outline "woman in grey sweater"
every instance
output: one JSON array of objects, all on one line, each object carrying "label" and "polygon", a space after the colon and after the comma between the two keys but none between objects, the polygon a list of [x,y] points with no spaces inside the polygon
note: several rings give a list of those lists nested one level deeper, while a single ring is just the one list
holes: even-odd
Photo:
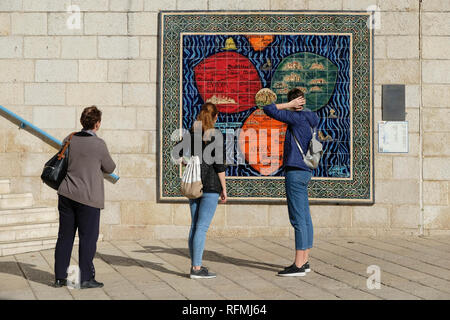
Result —
[{"label": "woman in grey sweater", "polygon": [[[75,234],[78,228],[79,242],[79,265],[81,276],[81,288],[93,288],[102,287],[103,284],[95,280],[95,269],[93,264],[99,232],[100,210],[104,208],[104,180],[103,173],[112,173],[116,166],[110,155],[105,142],[95,134],[101,126],[101,112],[95,105],[84,109],[81,116],[80,121],[83,127],[82,131],[74,134],[70,140],[69,149],[69,157],[67,175],[59,187],[58,192],[59,227],[58,238],[55,250],[55,287],[60,287],[67,284],[67,269],[69,265]],[[64,139],[64,144],[69,138]]]}]

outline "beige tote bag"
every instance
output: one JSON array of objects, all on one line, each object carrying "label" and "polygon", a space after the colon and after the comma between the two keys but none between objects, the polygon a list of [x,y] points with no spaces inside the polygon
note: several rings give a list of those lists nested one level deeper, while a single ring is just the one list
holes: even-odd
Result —
[{"label": "beige tote bag", "polygon": [[203,187],[201,179],[201,171],[200,160],[198,156],[193,156],[189,158],[189,159],[184,172],[181,179],[181,193],[185,196],[190,199],[195,199],[200,198],[203,194]]}]

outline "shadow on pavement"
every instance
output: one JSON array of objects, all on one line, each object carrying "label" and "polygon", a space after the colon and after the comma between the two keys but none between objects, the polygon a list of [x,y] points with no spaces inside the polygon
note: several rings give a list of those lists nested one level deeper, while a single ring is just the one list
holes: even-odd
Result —
[{"label": "shadow on pavement", "polygon": [[[243,267],[255,268],[270,271],[275,271],[277,272],[285,266],[261,262],[253,260],[249,260],[231,257],[215,252],[216,251],[204,250],[203,260],[208,261],[214,262],[231,264]],[[145,250],[136,251],[134,252],[149,253],[164,253],[168,254],[177,255],[189,258],[189,250],[185,248],[169,248],[157,246],[144,246]]]}]

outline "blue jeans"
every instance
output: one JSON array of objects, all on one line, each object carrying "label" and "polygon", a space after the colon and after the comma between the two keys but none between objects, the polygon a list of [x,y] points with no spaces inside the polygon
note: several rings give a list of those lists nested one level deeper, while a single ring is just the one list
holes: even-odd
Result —
[{"label": "blue jeans", "polygon": [[191,225],[188,243],[192,266],[202,266],[202,257],[205,243],[206,235],[218,204],[219,194],[217,193],[203,193],[203,197],[196,199],[190,199],[189,202],[191,214]]},{"label": "blue jeans", "polygon": [[311,172],[303,170],[294,170],[285,170],[285,184],[288,207],[289,217],[291,224],[294,228],[295,232],[295,242],[296,250],[304,250],[312,248],[313,242],[313,227],[310,213],[308,195],[308,184],[310,181],[312,176]]}]

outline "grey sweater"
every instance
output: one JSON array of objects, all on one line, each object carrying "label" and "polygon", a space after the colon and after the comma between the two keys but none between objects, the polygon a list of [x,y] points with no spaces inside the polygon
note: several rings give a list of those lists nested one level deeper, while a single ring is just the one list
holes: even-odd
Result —
[{"label": "grey sweater", "polygon": [[[104,180],[103,173],[112,173],[116,166],[110,155],[105,142],[101,139],[86,132],[79,132],[73,136],[69,146],[69,157],[67,174],[58,189],[58,194],[85,205],[102,209],[104,208]],[[67,142],[67,136],[63,143]]]}]

